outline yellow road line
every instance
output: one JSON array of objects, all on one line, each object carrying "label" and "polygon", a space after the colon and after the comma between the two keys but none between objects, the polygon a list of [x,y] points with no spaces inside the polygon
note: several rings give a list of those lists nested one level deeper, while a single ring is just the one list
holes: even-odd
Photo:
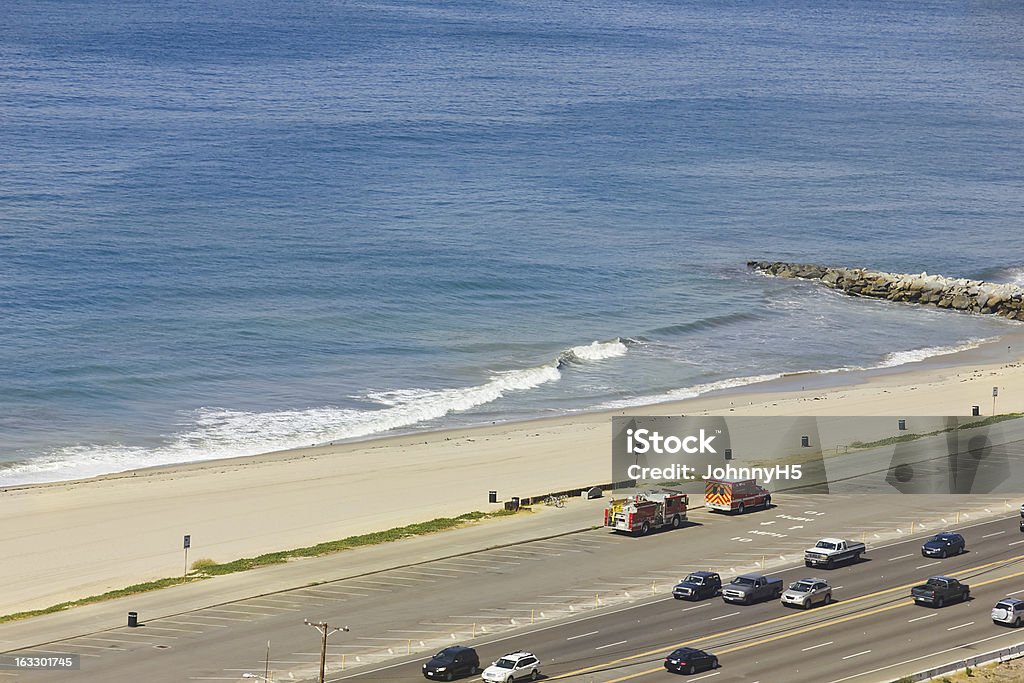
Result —
[{"label": "yellow road line", "polygon": [[[674,645],[666,646],[580,669],[550,677],[551,680],[570,677],[609,667],[698,643],[788,620],[805,616],[805,613],[795,613],[717,633],[699,637]],[[830,625],[912,604],[907,602],[903,602],[860,614],[849,615],[787,633],[781,634],[723,651],[727,653],[803,633]],[[833,609],[859,601],[914,587],[921,582],[914,582],[853,598],[818,609]],[[1024,554],[1012,558],[992,562],[956,572],[952,575],[970,573],[1001,564],[1007,564],[1024,559]],[[615,683],[662,670],[661,667],[605,682]],[[1024,572],[1018,573],[971,585],[979,586],[1023,576]]]}]

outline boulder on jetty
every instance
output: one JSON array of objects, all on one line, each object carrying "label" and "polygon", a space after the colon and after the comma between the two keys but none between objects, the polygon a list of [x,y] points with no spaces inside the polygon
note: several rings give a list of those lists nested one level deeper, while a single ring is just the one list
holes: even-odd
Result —
[{"label": "boulder on jetty", "polygon": [[748,266],[762,273],[779,277],[818,280],[827,286],[850,295],[929,305],[969,312],[1000,315],[1010,319],[1024,320],[1024,287],[1012,284],[995,283],[959,278],[950,278],[926,273],[916,274],[898,274],[859,268],[831,267],[809,264],[798,264],[781,262],[749,261]]}]

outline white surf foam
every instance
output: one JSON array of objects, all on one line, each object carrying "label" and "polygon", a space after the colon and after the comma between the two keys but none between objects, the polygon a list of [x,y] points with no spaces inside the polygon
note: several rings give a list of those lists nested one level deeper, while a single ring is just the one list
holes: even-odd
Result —
[{"label": "white surf foam", "polygon": [[[64,447],[30,460],[0,467],[0,486],[84,478],[148,467],[244,456],[369,436],[416,425],[493,402],[512,392],[527,391],[561,378],[561,355],[558,361],[539,366],[493,373],[489,381],[475,386],[433,390],[413,388],[370,393],[356,398],[383,406],[379,409],[362,410],[329,406],[297,410],[253,412],[219,408],[202,408],[190,414],[185,431],[168,437],[166,445],[150,448],[122,445],[80,445]],[[589,362],[624,355],[626,344],[617,339],[609,342],[598,342],[569,349],[575,358]]]},{"label": "white surf foam", "polygon": [[626,354],[628,349],[625,343],[620,338],[609,341],[595,341],[588,345],[575,346],[562,353],[562,358],[566,360],[591,361],[599,361],[622,356]]},{"label": "white surf foam", "polygon": [[881,363],[872,367],[879,368],[888,368],[921,361],[932,357],[952,354],[976,348],[985,343],[993,340],[996,338],[985,338],[972,340],[956,345],[927,347],[903,351],[893,352],[886,355]]}]

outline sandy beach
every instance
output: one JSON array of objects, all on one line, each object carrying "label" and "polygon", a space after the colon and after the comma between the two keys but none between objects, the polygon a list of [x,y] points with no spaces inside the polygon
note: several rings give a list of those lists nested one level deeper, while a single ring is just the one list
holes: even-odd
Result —
[{"label": "sandy beach", "polygon": [[192,535],[188,563],[204,557],[224,561],[476,510],[495,509],[487,503],[487,490],[497,490],[500,498],[536,495],[610,480],[610,416],[619,414],[814,415],[969,415],[972,405],[980,406],[982,416],[992,413],[992,387],[999,387],[997,413],[1024,412],[1024,361],[1011,351],[1024,345],[1004,338],[983,348],[882,371],[797,376],[672,403],[518,423],[383,438],[371,441],[274,453],[260,456],[137,471],[74,482],[9,488],[0,492],[1,540],[8,551],[0,573],[5,589],[0,614],[41,607],[145,581],[183,573],[182,535]]}]

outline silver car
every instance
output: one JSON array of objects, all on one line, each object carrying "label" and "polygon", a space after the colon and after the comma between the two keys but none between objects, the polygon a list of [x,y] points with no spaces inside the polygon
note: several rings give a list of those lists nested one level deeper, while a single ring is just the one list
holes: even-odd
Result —
[{"label": "silver car", "polygon": [[782,605],[796,605],[807,610],[815,604],[829,604],[832,599],[832,588],[824,579],[810,578],[794,582],[781,596]]},{"label": "silver car", "polygon": [[1019,627],[1024,623],[1024,600],[1016,599],[1011,597],[1007,597],[997,602],[992,610],[991,617],[993,622]]}]

